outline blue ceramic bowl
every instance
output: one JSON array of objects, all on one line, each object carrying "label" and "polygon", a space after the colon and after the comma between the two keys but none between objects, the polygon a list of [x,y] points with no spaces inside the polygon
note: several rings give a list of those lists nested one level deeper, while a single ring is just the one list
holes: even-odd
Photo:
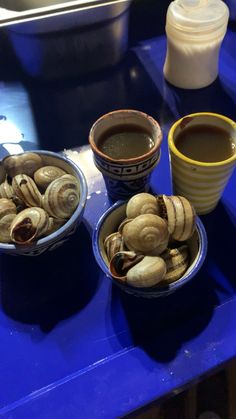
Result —
[{"label": "blue ceramic bowl", "polygon": [[[28,245],[20,245],[0,243],[0,253],[4,253],[12,255],[29,256],[36,256],[48,251],[55,249],[66,241],[75,231],[81,221],[83,214],[87,198],[87,185],[85,177],[81,169],[68,158],[63,155],[48,151],[36,150],[21,153],[26,154],[32,152],[39,154],[43,159],[44,165],[54,165],[59,167],[68,173],[75,176],[78,180],[80,185],[80,201],[75,211],[65,224],[49,235],[39,239],[39,240]],[[2,182],[5,176],[5,172],[3,166],[0,161],[0,182]]]},{"label": "blue ceramic bowl", "polygon": [[196,220],[196,229],[193,236],[188,241],[190,252],[191,261],[188,269],[180,279],[164,287],[154,288],[136,288],[119,282],[111,277],[108,267],[108,262],[103,244],[106,237],[110,234],[116,231],[121,222],[126,216],[125,212],[126,208],[126,202],[118,201],[105,212],[99,220],[94,231],[92,241],[93,239],[93,249],[94,255],[98,264],[107,277],[116,285],[124,291],[137,297],[154,298],[165,296],[171,294],[193,279],[199,271],[205,259],[207,252],[207,238],[205,229],[199,217]]}]

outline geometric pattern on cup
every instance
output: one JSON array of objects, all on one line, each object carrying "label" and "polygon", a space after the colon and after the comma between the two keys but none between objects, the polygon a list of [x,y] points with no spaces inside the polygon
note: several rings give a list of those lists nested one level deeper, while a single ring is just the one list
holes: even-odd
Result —
[{"label": "geometric pattern on cup", "polygon": [[117,164],[108,162],[104,160],[96,155],[94,155],[94,158],[96,166],[103,172],[105,172],[122,177],[122,176],[126,176],[139,175],[146,172],[147,170],[152,168],[159,158],[159,153],[147,160],[143,162],[136,163],[130,164]]},{"label": "geometric pattern on cup", "polygon": [[109,196],[113,199],[117,200],[121,199],[125,199],[130,197],[135,194],[142,192],[146,192],[149,190],[149,186],[150,174],[147,175],[137,179],[124,181],[125,180],[121,180],[113,179],[107,176],[103,175],[106,186],[107,191]]}]

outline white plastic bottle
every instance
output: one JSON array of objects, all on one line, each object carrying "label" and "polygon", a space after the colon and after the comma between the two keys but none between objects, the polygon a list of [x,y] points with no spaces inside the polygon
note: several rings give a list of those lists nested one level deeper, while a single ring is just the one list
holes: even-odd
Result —
[{"label": "white plastic bottle", "polygon": [[167,11],[166,22],[167,48],[166,57],[164,67],[164,76],[170,83],[178,87],[188,89],[195,89],[205,87],[211,84],[218,77],[218,69],[219,53],[221,44],[226,32],[229,16],[229,10],[225,3],[221,0],[175,0],[170,3]]}]

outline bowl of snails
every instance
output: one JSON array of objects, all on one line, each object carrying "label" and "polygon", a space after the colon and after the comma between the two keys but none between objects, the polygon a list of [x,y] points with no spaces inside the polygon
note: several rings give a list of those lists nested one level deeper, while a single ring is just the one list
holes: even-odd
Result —
[{"label": "bowl of snails", "polygon": [[207,252],[207,238],[205,228],[190,202],[182,196],[153,195],[148,193],[141,193],[133,196],[127,201],[118,201],[105,212],[99,220],[93,234],[93,250],[97,263],[108,278],[124,291],[137,297],[154,298],[169,295],[186,284],[198,273],[204,262]]},{"label": "bowl of snails", "polygon": [[87,198],[87,186],[85,177],[80,168],[64,155],[48,151],[38,150],[40,151],[31,151],[5,157],[0,163],[0,252],[15,255],[37,256],[48,250],[53,250],[63,243],[74,233],[82,218]]}]

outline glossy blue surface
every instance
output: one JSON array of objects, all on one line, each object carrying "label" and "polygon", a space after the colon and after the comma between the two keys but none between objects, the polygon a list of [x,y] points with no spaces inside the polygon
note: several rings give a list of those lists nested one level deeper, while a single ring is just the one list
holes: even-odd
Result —
[{"label": "glossy blue surface", "polygon": [[[236,355],[236,331],[235,324],[236,302],[235,246],[236,208],[236,172],[232,177],[217,208],[211,214],[201,217],[208,235],[208,255],[199,275],[188,285],[164,300],[145,301],[122,293],[107,280],[95,261],[92,250],[91,235],[98,219],[110,205],[102,178],[93,166],[90,153],[86,145],[89,127],[101,115],[113,109],[134,108],[148,113],[160,122],[164,135],[161,160],[151,179],[153,193],[171,193],[171,187],[167,146],[167,135],[170,125],[181,116],[198,111],[214,111],[235,119],[236,111],[236,61],[235,50],[236,34],[234,26],[229,28],[221,49],[219,77],[213,85],[197,91],[185,91],[172,87],[164,81],[162,71],[166,44],[165,37],[158,25],[153,25],[153,31],[137,36],[137,28],[131,32],[132,45],[120,65],[85,80],[66,80],[55,83],[46,83],[28,80],[16,67],[1,67],[0,98],[1,113],[25,136],[21,147],[32,148],[32,143],[39,148],[55,151],[78,147],[78,160],[87,178],[89,195],[84,215],[84,221],[70,241],[52,253],[33,258],[14,258],[4,255],[0,255],[0,372],[1,376],[0,417],[13,419],[44,418],[110,418],[124,415],[156,399],[160,399],[198,380]],[[150,22],[157,23],[153,12]],[[2,155],[7,149],[2,146]]]}]

